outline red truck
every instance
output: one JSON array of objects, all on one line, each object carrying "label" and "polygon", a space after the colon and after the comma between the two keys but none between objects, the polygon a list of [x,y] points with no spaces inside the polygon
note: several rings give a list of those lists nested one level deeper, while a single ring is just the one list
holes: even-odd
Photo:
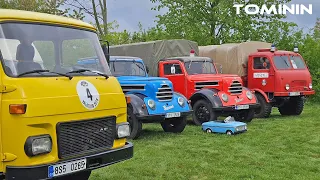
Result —
[{"label": "red truck", "polygon": [[[164,40],[162,41],[156,41],[115,46],[110,46],[110,51],[111,55],[135,56],[141,58],[148,67],[150,76],[158,76],[167,78],[173,83],[174,91],[180,93],[189,99],[193,110],[193,120],[196,125],[200,125],[204,122],[211,120],[216,120],[220,116],[227,116],[231,115],[240,121],[249,122],[253,119],[254,111],[259,105],[254,94],[247,88],[243,87],[242,79],[238,75],[226,74],[220,74],[212,59],[205,57],[195,57],[193,53],[198,53],[198,48],[197,44],[191,41],[183,40]],[[194,49],[190,55],[190,49]]]},{"label": "red truck", "polygon": [[220,63],[224,63],[223,72],[238,74],[242,79],[247,88],[254,90],[260,106],[255,112],[255,117],[260,118],[266,118],[270,116],[272,107],[277,107],[281,115],[299,115],[303,112],[305,97],[315,94],[315,92],[312,88],[312,78],[303,57],[298,53],[298,49],[295,45],[293,52],[289,51],[277,50],[275,46],[270,43],[258,42],[244,42],[246,43],[230,44],[225,44],[217,46],[207,46],[199,47],[200,56],[209,57]]}]

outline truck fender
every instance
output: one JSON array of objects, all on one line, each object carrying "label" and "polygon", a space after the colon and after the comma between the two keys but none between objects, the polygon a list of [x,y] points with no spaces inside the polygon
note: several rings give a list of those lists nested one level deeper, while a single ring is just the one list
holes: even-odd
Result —
[{"label": "truck fender", "polygon": [[254,91],[261,94],[265,99],[267,103],[271,103],[270,102],[266,93],[260,89],[255,89],[257,88],[251,90],[253,90]]},{"label": "truck fender", "polygon": [[197,101],[201,99],[204,99],[211,103],[213,108],[217,107],[221,107],[223,106],[220,98],[214,94],[216,94],[220,91],[216,89],[201,89],[195,93],[190,97],[191,103],[192,108],[196,101]]},{"label": "truck fender", "polygon": [[144,97],[144,95],[138,94],[126,94],[127,97],[128,95],[131,99],[130,102],[131,103],[127,105],[129,106],[133,109],[133,113],[137,115],[148,115],[148,112],[146,106],[144,109],[143,106],[145,104],[143,99]]}]

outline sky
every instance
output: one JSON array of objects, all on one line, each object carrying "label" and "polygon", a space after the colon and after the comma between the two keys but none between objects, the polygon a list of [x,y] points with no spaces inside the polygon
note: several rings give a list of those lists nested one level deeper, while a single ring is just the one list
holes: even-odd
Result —
[{"label": "sky", "polygon": [[[139,21],[144,26],[142,27],[146,29],[154,26],[157,24],[153,21],[157,20],[156,15],[165,13],[165,10],[155,11],[150,9],[156,5],[149,0],[107,0],[108,12],[108,22],[115,20],[118,22],[119,26],[118,31],[122,31],[125,29],[131,32],[139,30],[138,25]],[[308,7],[309,4],[312,4],[313,10],[312,15],[308,14],[300,15],[293,15],[289,14],[285,21],[295,22],[302,28],[306,31],[314,26],[318,16],[320,19],[320,0],[292,0],[291,3],[296,4],[302,4]]]}]

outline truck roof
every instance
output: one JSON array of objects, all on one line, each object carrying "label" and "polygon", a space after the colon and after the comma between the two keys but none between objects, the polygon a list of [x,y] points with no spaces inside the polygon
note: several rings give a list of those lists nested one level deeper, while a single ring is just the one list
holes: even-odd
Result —
[{"label": "truck roof", "polygon": [[58,25],[71,26],[80,28],[84,28],[92,31],[96,31],[96,30],[91,24],[83,22],[83,21],[56,15],[49,14],[36,12],[18,10],[6,9],[0,9],[0,22],[30,22],[39,23],[54,24]]},{"label": "truck roof", "polygon": [[254,52],[251,54],[258,55],[297,55],[299,54],[292,51],[278,50],[274,51],[276,52],[266,51],[258,52],[260,51]]},{"label": "truck roof", "polygon": [[142,59],[138,57],[128,56],[110,56],[110,61],[111,59],[114,60],[120,60],[131,59],[138,60],[142,60]]},{"label": "truck roof", "polygon": [[205,60],[209,62],[213,62],[213,60],[211,58],[207,57],[192,57],[186,56],[184,57],[173,57],[161,59],[160,61],[173,60],[178,60],[182,62],[187,62],[194,61],[192,62],[199,61],[203,61]]}]

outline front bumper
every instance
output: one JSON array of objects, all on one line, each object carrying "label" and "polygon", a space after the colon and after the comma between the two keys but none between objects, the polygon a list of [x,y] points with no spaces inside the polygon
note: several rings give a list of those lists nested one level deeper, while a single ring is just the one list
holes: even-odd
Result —
[{"label": "front bumper", "polygon": [[[138,120],[142,121],[142,122],[146,123],[150,122],[148,123],[157,122],[161,122],[165,120],[165,114],[159,114],[155,115],[137,115]],[[192,110],[191,110],[187,112],[180,112],[180,117],[184,117],[189,115],[192,114]]]},{"label": "front bumper", "polygon": [[[125,146],[120,148],[114,149],[96,154],[83,157],[81,157],[81,159],[86,158],[87,160],[87,166],[86,170],[91,170],[103,167],[129,159],[133,157],[133,144],[129,142],[127,142]],[[7,166],[5,175],[6,179],[11,180],[29,180],[48,179],[48,168],[49,166],[57,164],[64,163],[71,161],[77,160],[78,159],[73,159],[71,160],[66,161],[62,161],[52,164],[48,164],[36,166],[22,167],[11,166]]]},{"label": "front bumper", "polygon": [[[313,90],[309,91],[298,91],[296,92],[300,92],[300,96],[313,95],[315,94],[315,91]],[[275,91],[274,96],[279,96],[286,97],[290,96],[289,93],[290,92],[276,92]]]},{"label": "front bumper", "polygon": [[[237,110],[236,111],[235,106],[224,106],[222,107],[214,107],[213,110],[215,111],[219,111],[223,113],[224,112],[234,112],[236,113],[240,111],[244,111],[242,110]],[[254,103],[256,104],[249,104],[249,109],[254,109],[256,109],[260,107],[260,104],[258,103]],[[244,110],[248,110],[248,109],[244,109]]]}]

